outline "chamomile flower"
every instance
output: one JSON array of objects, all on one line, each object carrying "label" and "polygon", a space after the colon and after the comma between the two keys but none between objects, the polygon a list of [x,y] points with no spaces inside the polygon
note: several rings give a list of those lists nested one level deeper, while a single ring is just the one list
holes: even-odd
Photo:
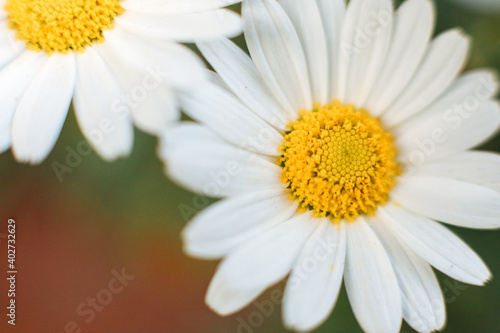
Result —
[{"label": "chamomile flower", "polygon": [[490,271],[474,251],[440,222],[463,227],[485,229],[500,227],[500,155],[470,150],[491,136],[500,126],[500,109],[495,101],[496,77],[488,70],[479,70],[458,76],[467,59],[469,40],[460,30],[449,30],[432,39],[435,13],[429,0],[407,0],[394,12],[391,0],[351,0],[347,8],[343,0],[245,0],[242,10],[244,31],[251,58],[227,39],[197,45],[218,74],[191,99],[182,99],[183,108],[197,123],[180,124],[163,136],[159,154],[165,161],[167,175],[194,192],[223,199],[196,216],[183,232],[186,253],[199,258],[223,259],[209,287],[205,302],[220,315],[232,314],[252,302],[267,288],[288,276],[282,308],[284,324],[295,331],[310,331],[322,323],[333,310],[343,279],[355,317],[366,333],[392,333],[399,332],[403,318],[418,332],[431,332],[445,325],[445,303],[432,267],[457,280],[474,285],[482,285],[490,279]]},{"label": "chamomile flower", "polygon": [[0,153],[11,147],[17,160],[22,162],[39,163],[45,159],[57,140],[72,100],[81,131],[103,158],[110,160],[130,154],[133,142],[133,124],[150,134],[158,134],[167,124],[178,119],[178,93],[188,93],[193,86],[205,78],[203,64],[191,51],[179,43],[225,36],[233,36],[242,30],[239,15],[222,8],[238,1],[224,0],[125,0],[0,0]]}]

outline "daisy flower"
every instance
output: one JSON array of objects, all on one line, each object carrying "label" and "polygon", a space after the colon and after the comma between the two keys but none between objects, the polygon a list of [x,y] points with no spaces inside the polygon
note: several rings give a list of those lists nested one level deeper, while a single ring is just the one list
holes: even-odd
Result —
[{"label": "daisy flower", "polygon": [[343,279],[355,317],[365,332],[384,333],[399,332],[403,317],[417,332],[430,332],[444,327],[446,305],[432,266],[458,281],[481,286],[490,279],[490,271],[474,251],[440,222],[462,227],[484,229],[500,227],[500,155],[470,150],[491,136],[500,126],[500,109],[495,101],[496,77],[488,70],[479,70],[458,76],[467,59],[469,40],[460,30],[446,31],[432,39],[435,16],[433,4],[427,0],[407,0],[394,12],[391,0],[351,0],[348,6],[341,0],[245,0],[242,7],[243,27],[251,58],[227,38],[197,45],[218,74],[192,98],[181,100],[185,110],[196,122],[180,124],[163,136],[159,152],[169,176],[192,191],[223,199],[197,215],[183,232],[186,253],[197,257],[213,259],[223,258],[208,289],[206,303],[220,315],[230,315],[252,302],[266,289],[289,275],[281,304],[285,326],[296,331],[310,331],[322,323],[334,308]]},{"label": "daisy flower", "polygon": [[133,142],[133,124],[150,134],[157,134],[169,123],[179,118],[178,99],[179,92],[188,92],[194,84],[205,78],[203,64],[190,50],[179,43],[238,34],[241,30],[240,17],[235,13],[221,8],[238,1],[226,0],[125,0],[0,0],[0,153],[11,147],[18,161],[36,163],[43,161],[52,149],[59,135],[72,100],[81,131],[102,158],[112,160],[130,154]]}]

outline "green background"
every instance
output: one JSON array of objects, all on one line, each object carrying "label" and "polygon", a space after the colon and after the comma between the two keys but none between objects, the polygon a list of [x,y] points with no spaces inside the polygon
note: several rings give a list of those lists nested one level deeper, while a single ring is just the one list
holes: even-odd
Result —
[{"label": "green background", "polygon": [[[199,203],[194,195],[176,186],[164,176],[163,167],[156,154],[157,140],[136,130],[134,151],[129,158],[112,163],[103,162],[94,152],[87,156],[59,181],[52,167],[53,161],[66,165],[67,149],[75,150],[83,139],[71,110],[55,149],[43,164],[35,167],[17,164],[8,151],[0,156],[0,233],[6,233],[8,217],[17,221],[18,305],[18,324],[15,328],[5,325],[5,319],[0,324],[0,331],[39,332],[65,332],[65,326],[74,321],[82,332],[238,332],[239,325],[241,332],[286,332],[281,323],[280,305],[276,305],[260,323],[253,313],[257,307],[251,305],[236,315],[224,318],[215,315],[203,304],[204,292],[218,263],[191,259],[183,254],[179,234],[186,222],[180,207],[198,210],[209,201]],[[500,332],[500,231],[480,231],[452,228],[480,254],[492,271],[494,279],[484,287],[465,286],[439,273],[439,279],[447,302],[448,322],[444,332]],[[438,14],[437,33],[459,25],[474,39],[469,68],[493,67],[500,71],[500,16],[476,14],[445,1],[437,1]],[[113,300],[88,323],[76,311],[77,306],[107,287],[113,271],[123,269],[135,278],[120,293],[113,295]],[[334,313],[316,332],[362,332],[352,314],[346,294],[343,289]],[[7,306],[6,283],[0,281],[0,308]],[[500,135],[484,145],[484,149],[500,151]],[[2,275],[5,267],[5,240],[0,238]],[[259,326],[244,330],[240,325],[253,319]],[[258,300],[267,304],[271,296],[269,291]],[[240,37],[235,40],[244,48],[244,39]],[[270,290],[282,290],[283,282]],[[402,332],[414,332],[404,324]]]}]

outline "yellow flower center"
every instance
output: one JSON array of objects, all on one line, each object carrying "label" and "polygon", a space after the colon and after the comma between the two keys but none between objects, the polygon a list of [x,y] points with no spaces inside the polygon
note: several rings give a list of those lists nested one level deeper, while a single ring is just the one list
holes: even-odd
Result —
[{"label": "yellow flower center", "polygon": [[72,51],[82,52],[85,47],[104,40],[103,31],[112,28],[115,17],[125,11],[120,5],[120,0],[7,0],[5,8],[8,15],[9,28],[17,32],[16,38],[26,43],[29,49],[37,51],[45,51],[50,54],[54,52],[65,53]]},{"label": "yellow flower center", "polygon": [[373,215],[379,205],[385,204],[400,172],[396,159],[397,151],[393,143],[393,136],[384,130],[379,120],[370,116],[367,111],[335,101],[325,106],[315,105],[311,111],[301,111],[300,119],[290,124],[291,131],[286,134],[284,145],[280,148],[283,153],[281,160],[282,172],[282,181],[289,184],[292,194],[290,199],[300,201],[301,211],[313,210],[316,217],[328,216],[335,222],[345,219],[351,222],[361,214]]}]

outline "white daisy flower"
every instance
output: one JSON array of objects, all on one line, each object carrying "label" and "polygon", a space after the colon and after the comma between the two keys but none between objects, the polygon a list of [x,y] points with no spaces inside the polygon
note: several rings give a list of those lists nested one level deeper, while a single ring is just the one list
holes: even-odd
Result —
[{"label": "white daisy flower", "polygon": [[160,152],[169,176],[192,191],[223,199],[196,216],[183,233],[186,253],[201,258],[223,258],[206,296],[206,303],[220,315],[233,314],[257,298],[265,289],[290,275],[285,289],[282,309],[285,326],[296,331],[309,331],[321,324],[330,314],[336,302],[343,278],[354,314],[364,331],[376,333],[399,332],[403,318],[418,332],[430,332],[444,327],[446,304],[431,266],[455,279],[473,285],[483,285],[491,274],[478,255],[439,221],[457,226],[484,229],[500,227],[500,155],[469,150],[487,139],[500,127],[500,106],[492,100],[497,88],[495,76],[488,70],[478,70],[458,77],[467,59],[469,41],[460,30],[447,31],[432,39],[435,12],[429,0],[407,0],[393,13],[391,0],[351,0],[347,8],[342,0],[246,0],[242,10],[244,30],[251,58],[226,38],[198,45],[218,75],[191,99],[182,100],[186,112],[199,123],[182,124],[164,135]]},{"label": "white daisy flower", "polygon": [[192,86],[204,78],[203,64],[190,50],[178,43],[235,35],[241,32],[241,23],[238,14],[221,8],[239,1],[231,0],[126,0],[0,0],[0,153],[12,147],[15,157],[22,162],[38,163],[45,159],[57,140],[72,100],[79,124],[84,135],[103,158],[111,160],[130,154],[133,142],[133,124],[150,134],[157,134],[169,123],[179,118],[177,93],[191,90]]}]

